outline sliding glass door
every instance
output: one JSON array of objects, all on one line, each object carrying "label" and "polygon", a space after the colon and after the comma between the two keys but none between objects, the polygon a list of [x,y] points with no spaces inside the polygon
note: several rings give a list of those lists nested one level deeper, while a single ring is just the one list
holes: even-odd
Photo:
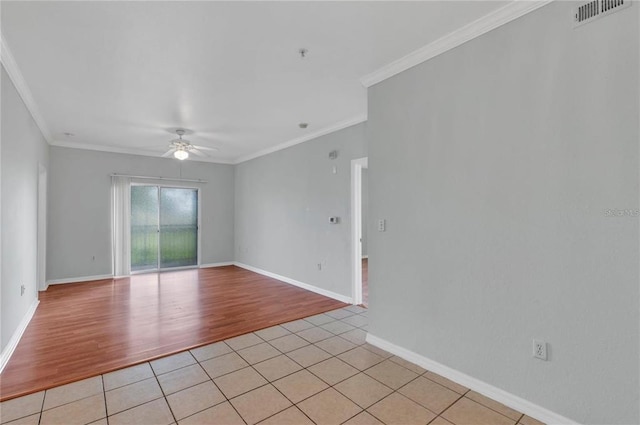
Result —
[{"label": "sliding glass door", "polygon": [[198,190],[193,188],[181,188],[139,185],[131,185],[131,272],[138,272],[181,267],[198,266]]},{"label": "sliding glass door", "polygon": [[197,265],[198,219],[198,193],[196,189],[169,188],[160,188],[160,268],[183,267]]},{"label": "sliding glass door", "polygon": [[159,210],[158,187],[154,186],[143,186],[133,185],[131,188],[131,230],[130,234],[131,242],[131,270],[132,272],[158,269],[159,231]]}]

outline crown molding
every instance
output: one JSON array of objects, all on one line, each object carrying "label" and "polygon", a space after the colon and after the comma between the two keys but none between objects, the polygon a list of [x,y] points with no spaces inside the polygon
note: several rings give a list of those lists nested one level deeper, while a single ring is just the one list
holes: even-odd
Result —
[{"label": "crown molding", "polygon": [[238,164],[244,162],[281,150],[285,149],[289,147],[309,141],[317,138],[367,121],[367,114],[360,114],[351,118],[323,128],[312,133],[305,135],[263,150],[261,150],[251,154],[239,157],[235,160],[234,164]]},{"label": "crown molding", "polygon": [[46,141],[51,145],[52,139],[51,133],[40,113],[30,90],[7,44],[4,35],[0,33],[0,61],[17,90],[19,94],[41,132]]},{"label": "crown molding", "polygon": [[[506,5],[391,63],[361,78],[360,83],[367,88],[463,44],[488,32],[548,4],[554,0],[514,0]],[[44,137],[50,145],[62,147],[146,156],[159,157],[158,153],[141,149],[134,149],[54,140],[40,112],[7,44],[4,36],[0,33],[0,56],[1,62]],[[272,147],[239,157],[234,160],[219,160],[211,158],[194,157],[190,160],[205,162],[227,164],[237,164],[269,154],[363,122],[367,120],[366,114],[360,114],[350,119],[342,121],[301,137],[282,143]]]},{"label": "crown molding", "polygon": [[[111,146],[99,145],[87,143],[73,142],[55,140],[50,143],[53,146],[66,148],[79,149],[103,152],[125,154],[162,158],[160,153],[143,149],[127,148]],[[188,159],[191,161],[225,164],[234,164],[234,161],[204,157],[199,157],[192,154]]]},{"label": "crown molding", "polygon": [[[45,139],[49,145],[66,148],[80,149],[105,152],[155,157],[160,157],[159,153],[142,149],[136,149],[57,140],[54,139],[38,108],[31,92],[7,44],[4,36],[0,32],[0,61]],[[348,127],[358,124],[367,120],[366,114],[362,114],[349,119],[324,128],[309,134],[251,154],[239,157],[233,160],[225,160],[193,156],[189,157],[191,161],[225,164],[236,164],[287,148]]]},{"label": "crown molding", "polygon": [[[365,122],[368,118],[364,113],[347,120],[342,121],[309,134],[251,154],[239,157],[233,160],[226,160],[220,159],[199,157],[194,155],[190,156],[189,160],[203,162],[235,165],[253,159],[299,144],[303,143],[334,132]],[[49,145],[58,147],[114,153],[135,155],[153,157],[161,157],[159,153],[152,151],[140,149],[110,146],[87,143],[52,140]]]},{"label": "crown molding", "polygon": [[388,64],[377,70],[361,78],[361,84],[368,88],[402,72],[459,46],[492,30],[497,28],[548,4],[554,0],[513,0],[512,2],[468,24],[401,58]]}]

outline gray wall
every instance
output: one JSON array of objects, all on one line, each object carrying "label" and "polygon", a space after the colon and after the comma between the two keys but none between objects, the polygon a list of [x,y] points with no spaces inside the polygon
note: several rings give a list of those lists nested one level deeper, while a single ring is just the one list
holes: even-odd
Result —
[{"label": "gray wall", "polygon": [[[0,287],[1,311],[0,346],[4,349],[31,305],[37,297],[37,209],[39,164],[48,167],[48,146],[10,79],[2,66],[1,77],[1,151],[1,236],[1,280]],[[26,289],[25,294],[21,296],[20,284],[25,284]]]},{"label": "gray wall", "polygon": [[364,168],[362,170],[362,187],[361,191],[362,215],[362,255],[367,257],[368,253],[367,247],[368,243],[369,220],[368,216],[369,212],[369,194],[368,196],[369,188],[369,184],[368,169]]},{"label": "gray wall", "polygon": [[[572,2],[556,2],[370,88],[368,132],[371,219],[387,218],[387,232],[369,234],[370,270],[370,333],[583,423],[639,423],[639,217],[606,217],[605,209],[639,208],[638,160],[639,122],[639,4],[574,30],[570,21]],[[532,359],[532,338],[544,339],[550,343],[550,361]]]},{"label": "gray wall", "polygon": [[49,221],[47,262],[48,266],[47,280],[92,276],[112,273],[111,250],[110,174],[117,173],[150,176],[177,177],[208,180],[206,184],[201,184],[201,264],[233,261],[234,221],[234,175],[233,166],[227,165],[159,158],[51,147],[51,170],[49,178]]},{"label": "gray wall", "polygon": [[[236,166],[236,217],[235,226],[236,246],[235,259],[240,262],[346,296],[351,297],[350,242],[350,160],[366,156],[363,123],[241,164]],[[327,155],[334,149],[340,151],[337,160],[330,160]],[[329,216],[339,216],[341,221],[336,225],[328,224]],[[332,173],[333,165],[337,166],[337,174]],[[318,270],[317,263],[322,263],[322,270]]]}]

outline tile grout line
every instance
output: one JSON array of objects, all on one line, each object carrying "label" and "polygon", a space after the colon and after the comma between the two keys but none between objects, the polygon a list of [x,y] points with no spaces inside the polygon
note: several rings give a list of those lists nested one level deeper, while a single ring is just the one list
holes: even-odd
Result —
[{"label": "tile grout line", "polygon": [[[195,412],[185,417],[180,419],[181,421],[189,417],[224,403],[229,401],[228,400],[225,395],[216,384],[204,368],[190,350],[186,350],[189,354],[194,359],[195,363],[184,367],[192,366],[196,363],[198,365],[209,379],[214,386],[220,393],[224,398],[225,400],[220,402],[201,410]],[[174,418],[175,424],[177,425],[178,421],[176,416],[170,403],[169,404],[168,396],[165,395],[165,399],[168,406]],[[195,387],[209,381],[205,381],[184,388],[169,395],[177,394],[188,389]],[[183,368],[178,368],[178,370]],[[217,342],[212,344],[219,343]]]},{"label": "tile grout line", "polygon": [[[165,393],[164,389],[160,383],[155,371],[151,365],[151,362],[148,362],[150,367],[152,370],[155,379],[161,392],[162,396],[161,398],[163,398],[168,407],[174,422],[175,423],[177,424],[178,422],[176,418],[172,408],[168,401],[167,396]],[[152,401],[154,401],[158,399],[154,399],[140,405],[137,406],[139,406],[143,405]]]},{"label": "tile grout line", "polygon": [[[42,421],[42,417],[44,412],[44,406],[46,395],[46,389],[43,394],[43,397],[41,405],[40,414],[39,418],[38,419],[38,425],[40,425]],[[22,418],[17,418],[20,419]],[[106,407],[105,408],[106,410]]]},{"label": "tile grout line", "polygon": [[[338,357],[340,355],[358,348],[361,347],[362,344],[343,352],[336,355],[329,353],[330,357],[321,361],[308,366],[307,368],[303,366],[298,363],[303,369],[300,370],[306,370],[315,377],[328,386],[328,387],[301,400],[295,403],[279,390],[273,383],[274,381],[269,381],[269,383],[281,393],[281,394],[304,414],[308,417],[304,411],[298,405],[303,402],[329,389],[332,389],[355,405],[360,411],[354,415],[346,419],[343,423],[348,421],[354,417],[366,411],[367,408],[363,408],[357,403],[346,395],[339,391],[335,386],[361,373],[364,373],[364,371],[369,369],[374,366],[383,362],[388,359],[384,359],[368,368],[361,370],[346,362]],[[325,361],[332,359],[333,357],[340,361],[352,367],[358,371],[357,373],[337,382],[332,385],[325,381],[320,377],[313,373],[309,368]],[[394,390],[385,384],[381,382],[376,380],[378,382],[384,386],[392,390],[392,393],[388,395],[393,394]],[[276,381],[284,378],[293,374],[301,371],[297,371],[279,378]],[[278,412],[262,420],[268,419],[268,418],[276,415],[281,412]],[[387,397],[383,397],[381,400],[377,400],[375,404]],[[315,346],[315,343],[308,344]],[[282,353],[287,357],[290,358],[289,356],[286,356],[286,353]],[[419,375],[413,379],[417,379],[420,375]],[[320,347],[316,347],[323,351]],[[296,351],[297,350],[292,350],[289,352]],[[310,417],[309,419],[315,423]],[[295,359],[290,359],[293,360],[295,363]],[[332,336],[338,336],[337,334]],[[375,378],[371,377],[371,378],[375,380]],[[320,326],[315,325],[319,328]],[[303,346],[299,349],[304,348]],[[303,330],[298,332],[305,331]],[[403,366],[397,365],[401,367]],[[256,370],[256,372],[260,372]]]},{"label": "tile grout line", "polygon": [[[347,396],[342,393],[333,387],[353,377],[360,373],[364,373],[364,371],[376,366],[374,365],[366,369],[360,370],[358,368],[354,368],[359,371],[354,375],[348,377],[338,382],[333,385],[331,385],[318,376],[308,369],[313,366],[323,362],[332,359],[330,358],[335,358],[340,361],[352,367],[354,367],[338,357],[340,355],[353,350],[362,346],[364,344],[357,345],[353,348],[335,355],[328,353],[330,357],[319,362],[313,364],[307,367],[305,367],[296,362],[287,355],[287,353],[281,351],[274,347],[273,348],[277,350],[280,354],[271,358],[263,360],[263,362],[272,359],[281,355],[283,355],[290,359],[300,366],[302,369],[283,376],[273,381],[271,381],[259,372],[254,366],[256,364],[262,363],[262,362],[258,362],[254,364],[247,363],[248,365],[239,369],[235,370],[219,376],[213,379],[208,373],[202,366],[198,360],[194,357],[192,353],[189,354],[194,358],[196,362],[202,369],[208,377],[218,389],[225,398],[225,400],[229,402],[234,408],[238,414],[242,417],[237,411],[231,402],[232,399],[234,399],[254,390],[258,389],[270,384],[290,402],[300,410],[307,416],[298,406],[298,404],[330,388],[334,388],[335,390],[357,406],[363,411],[357,413],[359,414],[366,410],[361,407]],[[306,370],[314,376],[324,383],[328,385],[328,387],[302,400],[297,403],[295,403],[291,400],[278,389],[273,383],[274,382],[301,371],[302,370]],[[215,383],[214,379],[215,379],[249,368],[247,367],[251,367],[257,373],[264,378],[267,383],[259,386],[250,390],[244,392],[235,396],[230,399],[223,393]],[[240,351],[260,344],[262,343],[258,343],[236,350],[230,347],[229,347],[233,352],[239,356],[246,362],[246,358],[245,360],[238,351]],[[160,376],[179,370],[183,369],[190,366],[193,366],[194,364],[183,366],[160,374]],[[167,395],[165,394],[163,389],[159,382],[158,382],[164,397],[168,404],[175,419],[175,415],[173,414],[173,410],[168,402]],[[207,408],[197,412],[196,412],[186,417],[192,416],[203,411],[216,406],[223,402],[207,407]],[[191,385],[182,389],[175,393],[194,387],[203,383],[196,383],[198,384]],[[372,377],[370,377],[386,387],[392,390],[392,393],[396,391],[389,387],[385,384]],[[142,380],[138,381],[119,387],[120,388],[139,382],[146,380],[151,378],[147,378]],[[153,372],[157,381],[158,376],[152,366],[150,365],[151,369]],[[273,416],[283,411],[279,411],[270,416],[261,420],[265,420],[272,416]],[[310,343],[300,348],[303,348],[314,345],[314,343]],[[122,410],[125,411],[137,407],[141,406],[139,404],[128,409]],[[384,359],[376,364],[376,365],[381,363],[390,358],[384,358]],[[210,359],[204,360],[205,361],[213,359],[218,357],[225,356],[223,355],[214,357]],[[291,334],[298,336],[295,332]],[[296,351],[298,349],[289,351],[290,352]],[[315,347],[323,351],[320,347]],[[382,400],[383,399],[376,401],[376,403]],[[142,405],[151,401],[140,404]],[[420,375],[413,379],[417,379]],[[400,365],[397,366],[405,368]],[[268,343],[268,341],[264,341],[264,342]],[[225,354],[231,354],[230,352]],[[302,330],[298,332],[305,331]],[[336,334],[332,336],[337,336]],[[291,407],[290,405],[287,409]],[[154,399],[153,401],[158,399]]]},{"label": "tile grout line", "polygon": [[[206,408],[200,411],[194,413],[182,419],[183,420],[187,418],[219,405],[223,403],[227,402],[245,424],[247,424],[246,420],[242,416],[237,410],[225,393],[222,390],[215,382],[214,380],[208,372],[200,363],[196,358],[197,363],[204,371],[214,385],[222,395],[224,397],[225,401]],[[228,353],[205,360],[206,361],[220,357],[225,356],[223,355],[234,353],[239,356],[244,360],[230,345],[224,342],[225,340],[221,340],[224,344],[232,350],[232,352]],[[244,367],[234,371],[218,376],[218,378],[236,372],[240,370],[247,369]]]},{"label": "tile grout line", "polygon": [[[61,407],[87,399],[98,395],[97,393],[92,395],[83,396],[77,399],[59,404],[46,410],[48,411],[57,409]],[[45,394],[43,398],[42,407],[40,413],[43,414],[45,410],[44,405],[46,400],[46,392],[60,387],[77,383],[86,380],[90,379],[94,379],[103,375],[97,375],[92,377],[83,379],[82,380],[73,382],[56,387],[51,388],[48,390],[43,390]],[[13,420],[21,419],[32,415],[27,415],[22,417]],[[22,397],[28,397],[29,396],[38,393],[33,393]],[[16,399],[20,399],[21,397],[17,397]],[[104,387],[103,392],[104,394]]]},{"label": "tile grout line", "polygon": [[[291,322],[299,321],[303,320],[311,325],[309,328],[303,329],[297,332],[293,332],[280,324],[276,324],[269,327],[281,326],[290,333],[284,336],[294,335],[302,339],[307,343],[305,346],[286,352],[282,351],[270,344],[270,342],[255,333],[259,331],[249,332],[254,334],[264,342],[250,345],[237,350],[229,346],[225,341],[242,336],[247,334],[238,335],[238,336],[214,342],[178,352],[169,354],[165,356],[119,369],[118,369],[108,373],[112,373],[141,365],[148,365],[152,372],[152,376],[134,381],[117,387],[111,388],[109,391],[120,389],[150,379],[154,377],[160,388],[162,396],[128,408],[110,415],[109,414],[106,398],[106,387],[104,383],[104,373],[96,376],[83,379],[77,381],[43,390],[45,393],[43,396],[43,400],[40,411],[39,424],[42,420],[42,417],[44,413],[44,406],[46,399],[46,392],[55,388],[93,378],[100,376],[102,388],[101,392],[103,396],[105,407],[105,418],[109,423],[109,417],[140,406],[159,399],[163,397],[168,404],[173,417],[175,420],[175,416],[168,402],[167,396],[159,382],[158,375],[151,364],[151,362],[183,353],[186,351],[193,357],[196,363],[179,367],[175,369],[167,371],[159,375],[164,375],[193,365],[198,364],[213,383],[217,386],[211,377],[202,366],[200,361],[196,359],[191,350],[218,343],[223,343],[231,349],[233,353],[239,355],[246,363],[246,359],[238,352],[247,348],[253,347],[262,343],[266,343],[281,353],[277,356],[271,357],[274,358],[280,355],[284,355],[302,368],[301,370],[307,369],[309,368],[302,366],[286,354],[309,346],[313,346],[330,355],[330,357],[314,364],[309,366],[309,367],[327,360],[333,357],[336,357],[344,352],[335,355],[327,352],[314,344],[343,334],[361,328],[347,323],[350,326],[354,328],[339,334],[336,334],[321,327],[329,323],[338,322],[345,323],[342,319],[358,316],[367,312],[366,310],[359,313],[357,313],[347,310],[352,314],[339,319],[328,315],[327,313],[347,308],[348,307],[343,307],[343,308],[331,310],[327,312],[319,313],[313,316],[324,315],[331,319],[330,321],[319,325],[313,323],[302,318],[292,320]],[[313,343],[296,334],[312,328],[320,328],[332,334],[329,338],[322,339]],[[56,409],[94,396],[95,395],[88,395],[90,396],[80,398],[76,400],[70,401],[51,408],[50,410]],[[228,373],[220,376],[215,379],[230,374],[249,366],[254,367],[247,362],[248,366]],[[360,346],[344,338],[340,338],[350,343],[355,345],[355,347],[345,352],[350,351]],[[176,392],[176,393],[195,386],[203,383],[200,383],[188,386]],[[202,361],[210,360],[217,357],[222,357],[220,356],[216,356]],[[281,379],[292,374],[288,374],[277,379]],[[273,338],[272,340],[279,339],[277,338]],[[270,384],[272,381],[267,380]],[[266,361],[272,358],[263,360]]]},{"label": "tile grout line", "polygon": [[[399,393],[397,389],[394,389],[379,381],[375,378],[368,375],[369,377],[386,386],[392,390],[392,392],[374,403],[370,406],[365,409],[364,410],[371,415],[381,422],[384,423],[384,422],[381,418],[377,417],[374,413],[367,411],[369,408],[381,402],[396,393],[400,396],[404,397],[431,413],[436,415],[433,420],[435,420],[439,415],[429,409],[421,404],[416,402],[408,397],[403,395],[404,394]],[[423,375],[420,374],[400,387],[399,389],[412,382]],[[377,363],[379,364],[383,362]]]},{"label": "tile grout line", "polygon": [[[303,366],[298,363],[293,359],[288,356],[286,352],[283,352],[276,347],[272,345],[268,341],[256,334],[256,336],[275,349],[281,354],[275,356],[253,364],[249,363],[239,352],[239,351],[261,344],[261,343],[254,344],[237,350],[227,344],[226,345],[230,347],[232,351],[242,358],[246,362],[247,362],[249,366],[241,368],[227,374],[220,376],[224,376],[250,367],[259,375],[266,381],[266,384],[261,385],[250,390],[244,392],[235,396],[230,399],[221,391],[221,392],[225,398],[238,414],[244,420],[231,401],[231,400],[242,396],[250,392],[266,386],[270,385],[278,391],[285,399],[291,403],[292,405],[271,415],[260,420],[260,422],[269,419],[269,418],[278,414],[285,410],[289,409],[291,407],[295,406],[299,410],[306,416],[309,417],[303,410],[298,407],[298,404],[330,388],[332,388],[336,385],[356,375],[353,375],[344,379],[333,385],[331,385],[324,381],[319,377],[311,372],[313,371],[307,371],[316,377],[321,381],[329,386],[321,391],[310,396],[296,403],[295,403],[290,399],[276,387],[273,383],[278,380],[283,379],[289,376],[299,372],[302,370],[306,370],[309,368]],[[293,361],[297,364],[302,367],[302,369],[283,376],[273,381],[270,380],[260,373],[254,366],[258,364],[280,356],[283,355]],[[301,330],[296,333],[291,331],[283,326],[283,328],[287,330],[291,334],[283,336],[283,337],[291,335],[295,335],[309,343],[307,345],[297,348],[300,349],[310,346],[315,346],[315,344],[308,341],[298,335],[297,334],[306,330],[311,329],[315,327],[322,327],[309,322],[313,326]],[[360,414],[360,413],[365,410],[356,403],[345,395],[334,389],[337,392],[342,395],[357,406],[361,411],[356,414]],[[332,356],[326,359],[309,366],[309,367],[322,362],[328,360],[332,358],[336,358],[340,361],[342,361],[346,364],[348,364],[331,353],[326,353]],[[332,336],[324,339],[328,339],[338,335],[332,333]],[[350,351],[359,347],[356,343],[356,347],[349,350],[345,351],[346,352]],[[213,382],[213,378],[205,371],[209,377]],[[341,319],[335,319],[332,321],[341,321]],[[324,351],[320,347],[316,347],[322,351]],[[291,352],[298,350],[296,349],[287,352]],[[350,332],[350,330],[342,333]],[[343,354],[344,353],[338,353],[338,355]],[[310,417],[309,419],[315,423]],[[282,326],[280,325],[273,325],[276,326]],[[304,320],[303,318],[298,320]],[[279,338],[273,338],[274,340]],[[352,317],[351,315],[347,317]],[[323,341],[321,340],[316,342]],[[357,372],[361,373],[362,371]],[[354,366],[348,365],[352,367]],[[199,412],[193,413],[195,414]],[[358,370],[357,368],[354,369]]]},{"label": "tile grout line", "polygon": [[[104,384],[104,375],[101,375],[102,393],[105,398],[104,400],[105,404],[105,414],[107,413],[106,410],[106,392]],[[237,350],[232,349],[235,353],[242,357],[239,351],[259,344],[254,344],[249,346],[248,346],[241,349]],[[158,375],[151,365],[150,366],[152,371],[159,385]],[[165,374],[168,373],[178,370],[192,365],[188,365],[186,366],[185,366],[175,369],[165,372]],[[164,394],[164,389],[160,386],[164,398],[167,402],[168,404],[168,400],[166,394]],[[124,387],[128,385],[134,384],[134,383],[143,381],[145,379],[138,381],[130,383],[126,385],[119,387],[117,388],[121,388]],[[312,325],[309,329],[313,328],[314,327],[321,327],[312,323],[310,324]],[[276,348],[276,350],[280,353],[282,353],[278,355],[287,355]],[[196,364],[200,365],[202,367],[197,359],[195,359]],[[328,353],[329,355],[333,357],[337,357],[338,356],[331,355],[331,353]],[[194,386],[190,386],[188,387],[181,390],[181,391],[185,389],[193,387]],[[213,381],[213,380],[208,374],[206,375],[210,378],[209,379]],[[190,351],[190,356],[191,354],[192,358],[194,357],[192,353]],[[334,319],[336,320],[332,320],[332,322],[334,321],[341,320],[339,319]],[[268,343],[268,341],[267,341],[262,338],[261,339],[264,341]],[[272,381],[267,380],[268,383],[271,383]],[[298,331],[298,333],[303,331],[305,330],[300,330],[302,331]],[[266,359],[262,361],[266,361],[270,359]],[[278,378],[281,379],[285,376]],[[138,407],[139,405],[138,406],[134,406],[131,408],[135,407]],[[44,404],[44,398],[43,400],[43,406]],[[311,344],[315,344],[313,343],[312,343],[308,341]],[[304,368],[301,364],[300,366]],[[42,410],[41,408],[41,414],[42,412],[43,408]],[[347,317],[351,317],[353,316],[349,316]],[[294,351],[296,350],[292,350],[290,351]],[[128,410],[130,409],[126,409],[124,410]],[[175,420],[175,416],[174,414],[174,418]],[[242,358],[245,360],[247,359]],[[201,384],[199,383],[200,384],[195,384],[197,385]],[[259,337],[260,339],[259,335],[257,335]],[[269,344],[270,346],[272,345],[270,344]],[[290,357],[288,356],[287,356],[288,358]],[[290,332],[289,329],[288,331]],[[318,342],[320,341],[315,341]],[[189,351],[191,350],[186,350]],[[278,356],[273,356],[276,357]],[[252,364],[251,366],[253,367]],[[229,372],[232,373],[234,372]],[[323,314],[322,312],[321,314]],[[301,348],[303,348],[302,346]],[[322,351],[324,351],[323,349]],[[259,361],[258,363],[260,363]],[[78,401],[77,399],[76,401]],[[143,404],[145,404],[144,402]],[[58,407],[57,405],[56,407]],[[120,413],[119,411],[118,413]],[[294,361],[295,363],[295,360]],[[254,369],[255,371],[255,368]],[[206,374],[206,371],[205,372]],[[215,383],[214,384],[215,386]],[[226,396],[225,397],[226,399]]]},{"label": "tile grout line", "polygon": [[[361,344],[356,344],[356,347],[338,354],[334,355],[329,353],[332,357],[329,358],[314,364],[318,364],[331,359],[334,358],[345,363],[359,371],[354,375],[350,376],[332,385],[327,388],[304,399],[299,402],[294,404],[296,406],[300,403],[315,396],[320,393],[325,391],[330,388],[333,389],[355,405],[361,410],[355,415],[347,419],[344,423],[348,421],[357,416],[363,412],[366,412],[374,417],[384,423],[381,419],[377,417],[367,410],[367,409],[376,404],[382,401],[395,393],[396,393],[400,396],[404,397],[416,404],[422,408],[435,415],[431,422],[441,416],[435,412],[434,412],[421,404],[402,394],[398,390],[402,388],[421,377],[425,377],[424,376],[428,370],[425,369],[423,373],[417,373],[391,360],[393,356],[385,358],[382,360],[367,368],[361,370],[338,357],[343,354],[354,350],[358,348],[362,348],[366,350],[366,348],[362,347],[366,342]],[[335,387],[341,383],[356,376],[361,373],[364,374],[392,391],[391,393],[377,401],[370,406],[363,408],[357,403],[346,395],[341,392]],[[400,387],[398,389],[394,389],[385,384],[374,377],[367,375],[365,371],[370,369],[382,363],[387,360],[395,364],[416,374],[417,376],[405,383]],[[455,402],[445,408],[441,413],[447,410],[450,406],[454,404],[462,398],[469,390],[463,394],[459,396]],[[451,389],[434,381],[432,381],[426,377],[424,378],[451,391]],[[327,384],[328,383],[309,370],[309,372]],[[352,331],[350,330],[333,336],[338,336],[344,333]],[[309,367],[303,367],[303,370],[305,370],[314,365],[310,365]],[[343,319],[337,319],[335,320],[343,321],[344,317]],[[315,346],[316,343],[311,343],[310,344]],[[344,318],[353,317],[354,316],[348,316]],[[316,325],[316,327],[321,327],[320,325]],[[359,327],[355,327],[355,329],[360,329]]]},{"label": "tile grout line", "polygon": [[458,393],[460,395],[455,401],[450,404],[437,415],[430,423],[434,421],[438,418],[440,417],[445,420],[447,420],[446,418],[441,415],[443,414],[454,405],[463,398],[465,397],[465,395],[471,390],[467,390],[464,394],[461,395]]},{"label": "tile grout line", "polygon": [[[225,344],[231,351],[228,353],[201,360],[203,362],[224,356],[224,355],[233,353],[240,357],[248,365],[216,377],[216,379],[239,371],[249,367],[264,379],[267,383],[237,395],[231,399],[234,399],[257,389],[270,385],[287,400],[291,403],[291,405],[271,415],[260,420],[260,422],[264,421],[292,407],[294,407],[313,422],[304,411],[300,409],[299,404],[331,388],[343,396],[359,408],[359,412],[347,419],[348,421],[364,412],[376,416],[366,410],[367,409],[391,396],[395,393],[410,400],[414,403],[432,413],[436,413],[398,391],[421,377],[423,377],[433,383],[454,392],[457,392],[447,386],[433,380],[426,376],[428,370],[419,373],[391,360],[394,356],[388,357],[381,355],[383,359],[364,369],[358,368],[339,357],[358,348],[362,348],[376,355],[380,355],[366,348],[366,341],[356,343],[341,336],[343,334],[357,330],[367,332],[361,328],[369,325],[368,323],[361,326],[356,326],[344,321],[349,318],[359,316],[367,311],[360,313],[355,313],[350,311],[351,315],[338,319],[325,313],[320,313],[316,316],[321,315],[325,315],[333,320],[326,322],[319,325],[307,320],[305,318],[297,319],[291,322],[302,320],[311,325],[310,327],[293,332],[280,324],[274,325],[268,328],[279,326],[286,330],[289,334],[268,340],[260,336],[255,331],[245,335],[254,334],[261,342],[249,345],[236,350],[225,342],[229,340],[238,337],[234,337],[214,342],[208,345],[219,343]],[[369,407],[363,408],[346,395],[337,390],[336,386],[351,378],[359,374],[363,374],[379,383],[385,387],[390,389],[391,393],[378,400]],[[306,370],[325,384],[328,384],[328,387],[296,403],[291,400],[278,389],[273,383],[299,372],[303,370]],[[365,372],[387,360],[399,367],[409,370],[418,375],[401,385],[397,390],[392,388],[370,375]],[[331,385],[310,370],[309,368],[334,358],[354,368],[358,372]],[[264,375],[257,370],[255,366],[273,359],[282,356],[292,361],[302,369],[284,375],[272,380],[267,379]],[[264,343],[275,349],[279,354],[264,359],[258,362],[250,363],[239,353],[241,351]],[[290,353],[308,347],[313,347],[327,354],[329,357],[306,366],[304,366],[291,357]],[[338,337],[355,346],[347,350],[333,354],[322,348],[316,344],[334,337]],[[270,341],[293,335],[305,341],[306,345],[285,352],[272,345]],[[188,351],[195,363],[164,372],[162,375],[186,368],[197,364],[205,373],[205,374],[223,396],[225,401],[229,403],[242,420],[246,423],[246,421],[233,405],[230,400],[219,388],[214,380],[204,368],[201,363],[190,350],[207,346],[203,345],[189,350],[185,350],[181,352]],[[474,400],[468,397],[470,390],[468,389],[462,394],[458,393],[459,397],[445,408],[430,421],[431,422],[435,420],[457,403],[464,398],[474,402],[512,421],[513,419],[490,407],[480,402]],[[330,333],[331,336],[312,342],[299,335],[299,333],[316,328],[320,328]],[[334,322],[344,323],[354,328],[337,334],[321,327]],[[149,362],[147,362],[152,371],[154,377],[160,388],[163,398],[167,404],[174,420],[177,421],[164,390],[160,384],[157,374]],[[104,379],[104,374],[101,375],[102,394],[104,398],[105,410],[107,423],[109,423],[109,418],[106,401],[106,389]],[[46,389],[40,411],[39,423],[41,423],[46,397]],[[188,416],[189,417],[208,409],[219,405],[225,402],[220,402]],[[143,381],[150,378],[147,378],[112,389],[121,388]],[[201,382],[181,389],[177,393],[201,384]],[[517,425],[525,415],[520,412],[516,412],[521,416],[515,422]],[[155,360],[157,360],[181,353],[174,353],[170,355]],[[138,405],[122,411],[130,410],[141,405]],[[74,402],[69,402],[56,407],[60,407]],[[143,405],[157,399],[140,404]],[[73,401],[76,402],[89,397]]]},{"label": "tile grout line", "polygon": [[[480,402],[467,397],[467,394],[473,391],[469,389],[464,395],[463,398],[465,398],[475,403],[492,411],[493,412],[498,414],[510,420],[514,420],[513,419],[498,411]],[[516,411],[518,413],[521,415],[519,419],[515,420],[515,425],[517,425],[524,415],[523,413]],[[513,410],[515,411],[515,409],[511,409]]]},{"label": "tile grout line", "polygon": [[[297,405],[297,403],[295,403],[291,400],[278,388],[272,383],[276,381],[271,381],[260,373],[257,369],[253,368],[253,364],[251,366],[254,370],[267,381],[267,384],[255,389],[261,388],[267,385],[270,385],[284,397],[288,401],[291,403],[291,406],[286,407],[286,408],[275,413],[258,421],[260,423],[292,407],[296,407],[304,415],[315,424],[315,422],[301,409]],[[285,376],[277,379],[278,380],[282,379],[287,376],[289,376],[300,371],[297,371]]]},{"label": "tile grout line", "polygon": [[[162,393],[162,388],[159,384],[162,394],[161,396],[152,399],[135,405],[122,410],[117,412],[110,415],[108,411],[106,417],[108,422],[109,422],[108,418],[119,414],[133,409],[144,405],[151,402],[164,398],[166,399],[163,392]],[[117,388],[123,388],[127,386],[136,384],[141,382],[146,381],[153,379],[157,382],[157,378],[153,377],[149,377]],[[104,395],[105,399],[105,407],[106,405],[106,391]],[[113,390],[108,390],[111,391]]]},{"label": "tile grout line", "polygon": [[107,408],[106,395],[106,388],[104,382],[104,374],[100,375],[101,379],[103,400],[104,401],[105,415],[105,419],[107,423],[107,425],[109,424],[108,412]]}]

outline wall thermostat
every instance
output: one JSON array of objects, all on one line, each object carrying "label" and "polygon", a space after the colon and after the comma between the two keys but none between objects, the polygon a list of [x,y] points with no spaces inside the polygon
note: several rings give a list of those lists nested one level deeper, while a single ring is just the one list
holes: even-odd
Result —
[{"label": "wall thermostat", "polygon": [[339,222],[339,217],[335,216],[334,217],[330,217],[329,219],[329,223],[332,224],[338,224]]},{"label": "wall thermostat", "polygon": [[336,150],[334,150],[329,153],[329,159],[333,160],[337,158],[338,156],[338,151]]}]

